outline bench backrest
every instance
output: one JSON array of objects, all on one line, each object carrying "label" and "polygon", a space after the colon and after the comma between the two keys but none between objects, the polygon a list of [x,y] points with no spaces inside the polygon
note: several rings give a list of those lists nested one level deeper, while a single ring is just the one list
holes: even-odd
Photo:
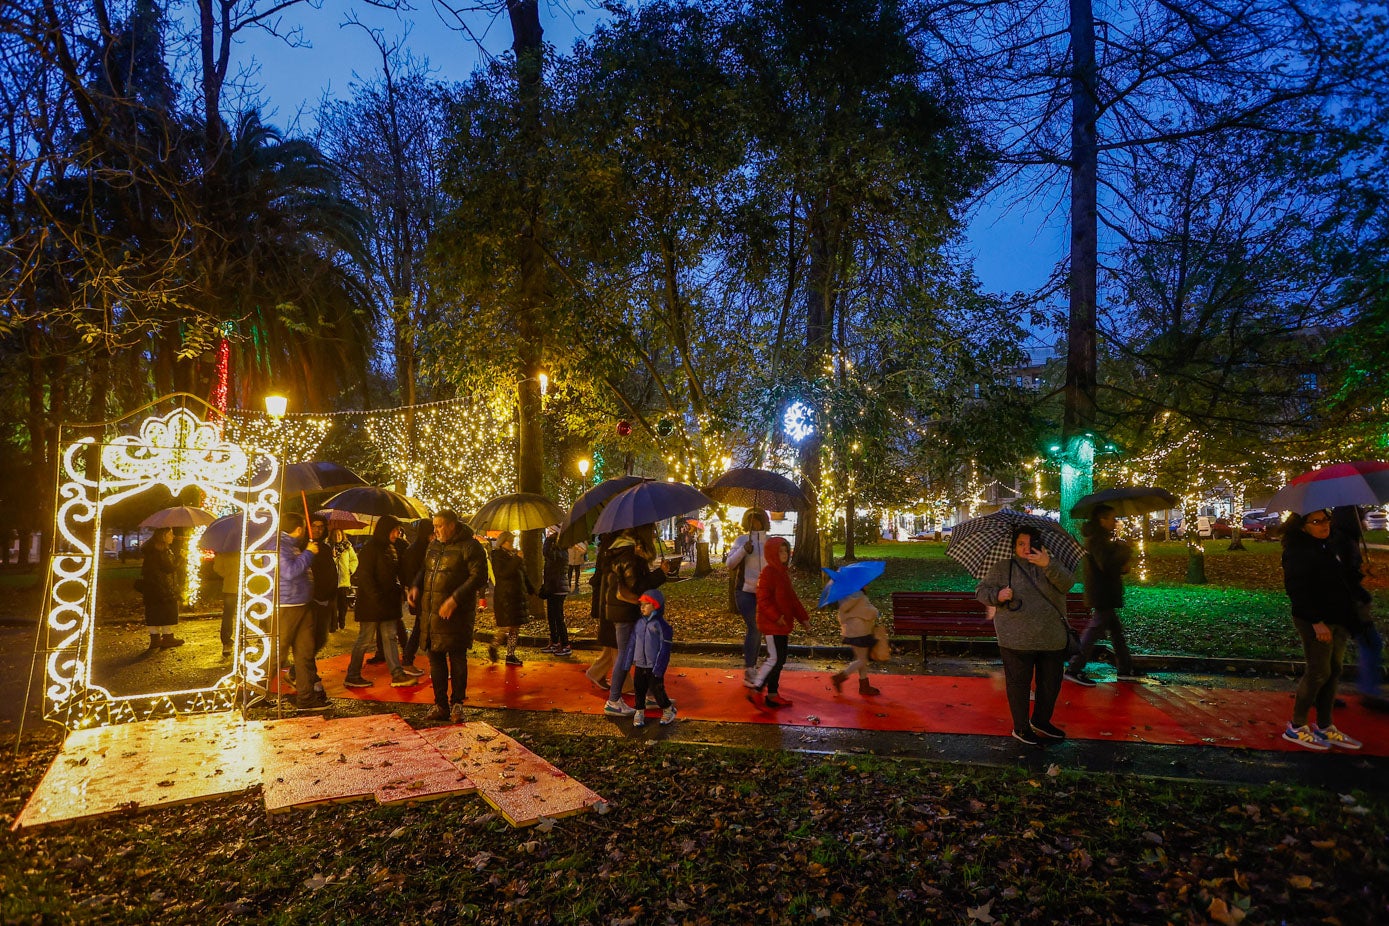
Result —
[{"label": "bench backrest", "polygon": [[[966,619],[973,617],[984,620],[984,605],[969,592],[931,591],[892,592],[893,617],[900,627],[901,619]],[[1072,622],[1088,618],[1089,610],[1081,593],[1067,593],[1067,619]]]}]

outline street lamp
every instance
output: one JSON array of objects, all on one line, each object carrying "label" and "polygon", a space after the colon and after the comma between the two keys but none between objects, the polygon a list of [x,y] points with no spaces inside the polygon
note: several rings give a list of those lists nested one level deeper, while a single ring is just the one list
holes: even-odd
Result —
[{"label": "street lamp", "polygon": [[266,411],[269,417],[277,421],[281,420],[286,415],[288,400],[285,396],[272,394],[265,397],[265,403]]},{"label": "street lamp", "polygon": [[586,482],[591,465],[591,461],[587,458],[580,458],[577,462],[577,467],[582,477]]}]

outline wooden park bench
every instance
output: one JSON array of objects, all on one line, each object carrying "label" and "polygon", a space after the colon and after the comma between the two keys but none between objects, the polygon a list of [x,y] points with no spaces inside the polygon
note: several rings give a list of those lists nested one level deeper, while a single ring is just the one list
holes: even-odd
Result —
[{"label": "wooden park bench", "polygon": [[[943,639],[982,640],[995,638],[994,624],[985,615],[985,607],[970,592],[926,591],[892,592],[893,622],[896,635],[919,635],[921,640],[921,655],[925,665],[928,635]],[[1091,617],[1082,594],[1068,593],[1067,598],[1067,622],[1080,634]]]}]

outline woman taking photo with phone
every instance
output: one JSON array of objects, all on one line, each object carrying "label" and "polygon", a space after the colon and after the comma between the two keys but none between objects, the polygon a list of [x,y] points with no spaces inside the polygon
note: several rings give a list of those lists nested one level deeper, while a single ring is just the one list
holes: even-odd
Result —
[{"label": "woman taking photo with phone", "polygon": [[[988,607],[993,608],[1014,738],[1028,745],[1040,746],[1041,738],[1062,741],[1066,733],[1051,722],[1054,708],[1061,687],[1067,642],[1066,593],[1074,583],[1074,576],[1059,564],[1040,543],[1041,532],[1024,526],[1013,532],[1013,555],[990,568],[976,589],[976,598]],[[1035,699],[1029,718],[1029,696],[1035,677]]]}]

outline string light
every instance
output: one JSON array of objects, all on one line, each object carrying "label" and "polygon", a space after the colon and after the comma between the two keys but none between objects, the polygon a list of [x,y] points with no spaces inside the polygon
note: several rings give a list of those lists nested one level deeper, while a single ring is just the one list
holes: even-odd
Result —
[{"label": "string light", "polygon": [[[268,551],[278,535],[278,461],[272,456],[248,453],[241,445],[222,439],[222,422],[205,422],[185,408],[143,420],[136,435],[120,435],[101,446],[90,436],[65,446],[61,459],[60,503],[55,512],[55,553],[50,559],[46,624],[50,639],[58,642],[47,653],[44,716],[73,729],[195,712],[231,709],[244,687],[265,688],[277,557]],[[197,487],[209,501],[244,512],[237,612],[236,658],[227,674],[207,688],[116,696],[92,680],[101,521],[105,508],[160,484],[176,497],[184,488]],[[90,450],[99,447],[97,472],[89,472]]]}]

